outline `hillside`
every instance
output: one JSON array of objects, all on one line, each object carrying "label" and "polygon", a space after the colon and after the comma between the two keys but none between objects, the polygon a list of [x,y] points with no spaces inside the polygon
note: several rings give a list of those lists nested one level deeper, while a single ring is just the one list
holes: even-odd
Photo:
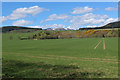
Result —
[{"label": "hillside", "polygon": [[14,31],[18,30],[16,31],[18,32],[29,32],[39,30],[43,30],[40,28],[30,28],[26,27],[14,26],[5,26],[1,28],[0,29],[2,29],[3,34],[4,33]]},{"label": "hillside", "polygon": [[89,28],[79,28],[79,30],[83,30],[94,29],[102,29],[115,28],[120,28],[120,21],[116,21],[118,22],[107,23],[109,24],[99,27]]},{"label": "hillside", "polygon": [[[42,30],[42,28],[31,28],[18,26],[5,26],[1,28],[0,27],[0,32],[2,28],[2,32],[4,33],[9,32],[19,32],[17,33],[21,32],[24,33],[31,32],[39,30]],[[113,22],[106,25],[100,27],[88,28],[79,28],[79,30],[83,30],[96,29],[103,29],[116,28],[120,28],[120,21],[116,22]],[[54,30],[66,30],[63,28],[57,28]],[[52,30],[51,28],[50,30]]]},{"label": "hillside", "polygon": [[120,28],[120,21],[116,21],[118,22],[113,22],[108,24],[104,26],[101,27],[108,28]]}]

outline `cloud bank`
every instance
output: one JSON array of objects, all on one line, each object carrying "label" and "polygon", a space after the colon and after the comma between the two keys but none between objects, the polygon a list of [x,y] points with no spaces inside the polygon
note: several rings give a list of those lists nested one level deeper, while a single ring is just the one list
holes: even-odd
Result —
[{"label": "cloud bank", "polygon": [[77,7],[72,10],[74,11],[70,13],[74,14],[79,14],[88,13],[93,11],[93,8],[90,8],[86,6],[87,7]]},{"label": "cloud bank", "polygon": [[112,7],[108,7],[104,9],[107,11],[114,11],[119,9]]},{"label": "cloud bank", "polygon": [[34,23],[32,21],[28,21],[21,19],[23,20],[19,20],[12,23],[12,25],[17,26],[24,26],[29,25]]},{"label": "cloud bank", "polygon": [[1,20],[1,22],[8,20],[13,20],[27,17],[28,14],[32,14],[33,16],[40,13],[45,11],[49,11],[49,9],[42,8],[38,6],[31,6],[33,7],[25,8],[27,7],[22,8],[18,8],[11,13],[11,14],[7,16],[3,16],[0,18]]}]

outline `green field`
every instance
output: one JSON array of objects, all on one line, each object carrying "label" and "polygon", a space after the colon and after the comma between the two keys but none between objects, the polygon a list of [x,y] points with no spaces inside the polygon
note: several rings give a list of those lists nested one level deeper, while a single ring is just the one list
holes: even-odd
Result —
[{"label": "green field", "polygon": [[[39,40],[19,40],[15,37],[18,35],[28,35],[26,34],[12,34],[14,39],[13,40],[9,40],[9,37],[11,34],[4,33],[3,35],[2,48],[3,68],[3,76],[4,78],[8,77],[11,78],[17,77],[18,78],[71,78],[75,77],[82,78],[80,77],[99,78],[117,78],[118,76],[118,38],[104,38],[106,39],[100,38],[86,38],[66,39],[59,39]],[[98,44],[101,39],[102,41],[96,49],[93,48]],[[105,51],[103,48],[103,39],[105,42]]]}]

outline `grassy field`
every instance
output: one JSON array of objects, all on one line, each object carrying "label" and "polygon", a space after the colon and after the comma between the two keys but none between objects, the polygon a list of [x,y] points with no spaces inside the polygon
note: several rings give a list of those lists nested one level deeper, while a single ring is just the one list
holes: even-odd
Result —
[{"label": "grassy field", "polygon": [[[9,37],[11,34],[3,34],[3,46],[2,44],[3,50],[2,54],[3,58],[3,77],[5,78],[7,77],[12,78],[16,77],[17,78],[74,78],[72,77],[77,78],[85,77],[92,78],[117,78],[118,76],[118,38],[104,38],[106,39],[100,38],[89,38],[63,39],[59,39],[39,40],[18,40],[16,37],[18,35],[29,35],[24,33],[25,34],[12,34],[12,36],[14,36],[14,39],[13,40],[9,40]],[[101,40],[101,42],[97,48],[95,50],[94,47],[100,42]],[[105,41],[105,51],[103,48],[103,41]]]}]

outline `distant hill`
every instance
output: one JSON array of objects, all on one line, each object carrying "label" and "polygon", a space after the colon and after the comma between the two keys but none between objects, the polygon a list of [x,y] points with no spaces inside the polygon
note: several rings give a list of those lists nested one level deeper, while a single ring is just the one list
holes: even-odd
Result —
[{"label": "distant hill", "polygon": [[67,29],[61,28],[56,28],[53,30],[60,31],[65,31]]},{"label": "distant hill", "polygon": [[54,29],[51,28],[46,28],[48,29],[44,29],[50,31]]},{"label": "distant hill", "polygon": [[[24,33],[37,31],[38,30],[42,30],[42,28],[32,28],[28,27],[14,26],[3,26],[5,27],[0,27],[0,32],[1,34],[1,29],[3,33],[10,32],[14,32],[19,33],[20,32]],[[120,28],[120,21],[116,21],[118,22],[113,22],[106,25],[100,27],[88,28],[79,28],[79,30],[83,30],[94,29],[102,29],[115,28]],[[45,30],[55,30],[59,31],[64,30],[62,31],[66,30],[70,30],[72,29],[59,28],[51,29],[53,28],[49,28]]]},{"label": "distant hill", "polygon": [[20,32],[27,32],[39,30],[42,30],[42,28],[31,28],[18,26],[5,26],[1,28],[0,29],[2,29],[3,34],[4,33],[13,31],[17,31],[16,30]]},{"label": "distant hill", "polygon": [[83,30],[94,29],[103,29],[116,28],[120,28],[120,21],[116,21],[118,22],[113,22],[106,25],[100,27],[88,28],[79,28],[79,30]]},{"label": "distant hill", "polygon": [[101,27],[106,28],[120,28],[120,21],[116,21],[118,22],[113,22],[108,24],[104,26]]},{"label": "distant hill", "polygon": [[67,28],[48,28],[44,30],[52,31],[50,30],[61,31],[69,30],[73,30],[74,29]]}]

